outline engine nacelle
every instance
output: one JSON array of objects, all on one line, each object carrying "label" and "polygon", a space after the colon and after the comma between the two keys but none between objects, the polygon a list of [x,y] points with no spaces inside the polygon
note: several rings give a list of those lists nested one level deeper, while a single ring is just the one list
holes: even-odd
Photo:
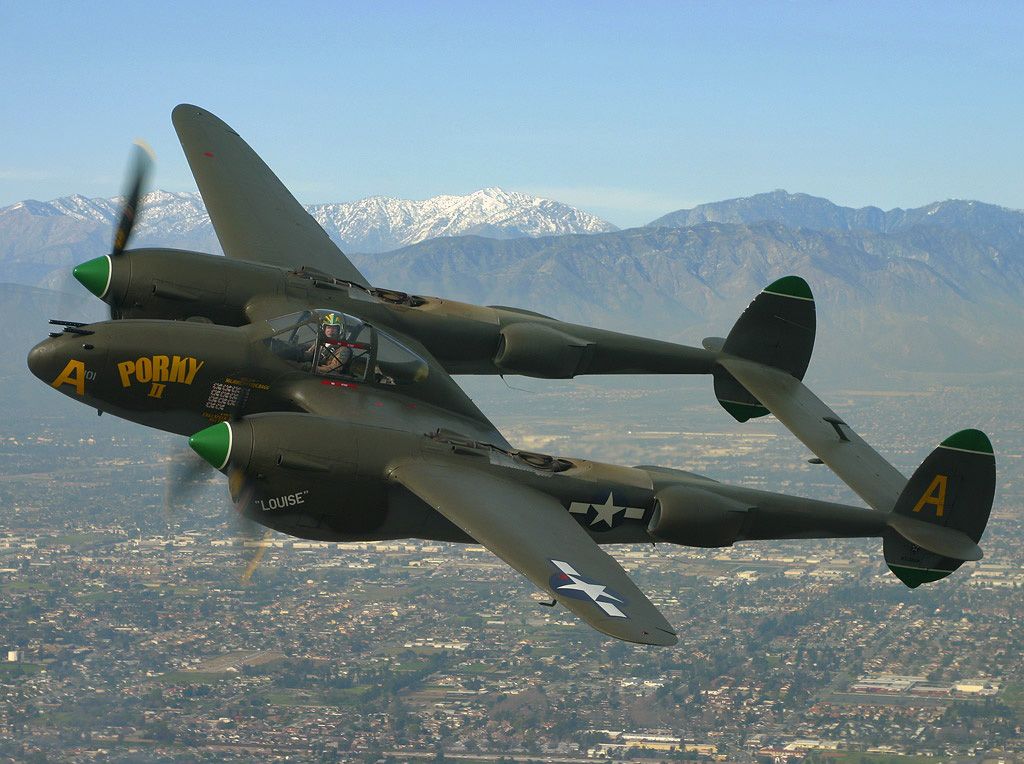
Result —
[{"label": "engine nacelle", "polygon": [[[383,471],[372,454],[361,462],[359,448],[364,445],[360,437],[364,429],[337,420],[306,414],[276,412],[256,415],[213,426],[193,436],[189,443],[204,459],[228,475],[230,492],[239,512],[260,524],[297,537],[325,540],[349,540],[373,535],[387,520],[386,488],[383,484]],[[362,479],[358,471],[362,465],[379,477]],[[371,438],[366,444],[371,452],[377,450]]]},{"label": "engine nacelle", "polygon": [[424,448],[437,455],[439,445],[416,432],[401,432],[385,427],[356,425],[337,418],[290,412],[275,412],[253,415],[207,427],[190,438],[190,446],[211,465],[228,476],[231,494],[239,513],[260,524],[297,537],[330,541],[353,541],[419,537],[466,543],[473,540],[429,505],[387,478],[397,454],[414,457]]},{"label": "engine nacelle", "polygon": [[543,324],[527,322],[517,322],[503,328],[500,332],[499,346],[493,360],[500,372],[549,379],[568,379],[580,372],[589,355],[590,343]]},{"label": "engine nacelle", "polygon": [[697,547],[721,547],[730,546],[738,539],[746,521],[750,506],[694,486],[675,485],[666,487],[657,493],[655,510],[648,525],[648,531],[653,539],[681,545]]},{"label": "engine nacelle", "polygon": [[101,263],[108,273],[106,290],[96,294],[111,306],[112,314],[119,318],[148,318],[180,320],[201,316],[217,324],[239,326],[249,322],[244,305],[255,295],[275,295],[286,279],[281,268],[190,251],[154,248],[129,250],[114,258],[106,257],[91,262]]}]

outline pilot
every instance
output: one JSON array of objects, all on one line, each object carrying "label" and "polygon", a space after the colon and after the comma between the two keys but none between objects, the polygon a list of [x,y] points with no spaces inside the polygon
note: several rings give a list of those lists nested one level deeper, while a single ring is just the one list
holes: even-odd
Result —
[{"label": "pilot", "polygon": [[343,343],[342,334],[343,319],[336,313],[329,313],[322,319],[320,331],[321,335],[316,361],[316,371],[320,373],[343,374],[347,372],[353,354],[351,348]]}]

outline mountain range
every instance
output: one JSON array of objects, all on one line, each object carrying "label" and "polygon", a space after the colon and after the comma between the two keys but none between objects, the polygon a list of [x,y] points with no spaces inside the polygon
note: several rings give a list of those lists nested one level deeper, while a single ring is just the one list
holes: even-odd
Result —
[{"label": "mountain range", "polygon": [[778,222],[790,228],[819,230],[866,231],[881,234],[899,233],[920,226],[962,230],[981,235],[988,244],[1015,247],[1024,231],[1024,212],[971,200],[948,200],[910,209],[897,208],[886,211],[876,207],[850,208],[837,205],[826,199],[801,193],[791,194],[782,189],[768,193],[705,204],[672,212],[649,223],[648,227],[680,228],[710,222],[744,224],[763,222]]},{"label": "mountain range", "polygon": [[[807,278],[819,304],[819,338],[812,370],[839,377],[856,367],[884,375],[892,369],[926,371],[992,371],[1024,368],[1024,213],[976,201],[944,201],[914,209],[847,208],[818,197],[778,191],[675,211],[646,226],[622,231],[565,205],[489,189],[464,197],[440,197],[422,202],[372,199],[347,205],[323,205],[310,209],[338,239],[342,231],[359,231],[360,241],[377,243],[362,251],[350,246],[351,260],[377,285],[475,302],[513,305],[610,328],[693,343],[710,334],[725,334],[748,300],[774,278],[795,272]],[[0,280],[78,292],[66,266],[107,251],[116,202],[69,197],[48,203],[24,202],[0,211]],[[135,245],[157,244],[215,251],[212,229],[196,195],[159,192],[144,213]],[[406,238],[415,242],[384,253],[373,249]],[[427,238],[438,232],[458,235]]]},{"label": "mountain range", "polygon": [[[307,205],[307,210],[346,252],[383,252],[439,236],[483,235],[494,239],[614,231],[616,227],[588,213],[556,201],[488,187],[463,196],[446,195],[415,201],[378,196],[353,202]],[[90,248],[109,235],[120,213],[120,197],[95,198],[73,195],[46,202],[28,200],[0,209],[0,257],[5,261],[17,260],[19,254],[43,254],[43,258],[60,253],[79,255],[81,247]],[[199,193],[156,191],[145,195],[133,241],[134,246],[171,246],[221,254],[221,249]]]}]

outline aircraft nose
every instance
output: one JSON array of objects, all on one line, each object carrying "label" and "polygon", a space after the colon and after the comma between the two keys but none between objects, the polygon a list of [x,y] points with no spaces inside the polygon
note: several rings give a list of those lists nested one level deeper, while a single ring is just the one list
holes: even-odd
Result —
[{"label": "aircraft nose", "polygon": [[56,338],[48,338],[39,343],[30,350],[27,360],[28,366],[33,375],[45,382],[50,383],[55,377],[58,372],[59,361],[56,344]]},{"label": "aircraft nose", "polygon": [[74,391],[79,397],[85,396],[87,383],[95,377],[96,371],[106,363],[107,352],[99,347],[93,330],[81,330],[85,333],[67,332],[43,340],[30,350],[27,359],[27,364],[32,374],[45,383],[67,394]]}]

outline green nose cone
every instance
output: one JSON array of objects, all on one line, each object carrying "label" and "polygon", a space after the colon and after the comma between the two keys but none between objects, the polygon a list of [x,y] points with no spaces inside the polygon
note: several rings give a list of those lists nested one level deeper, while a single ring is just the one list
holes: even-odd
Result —
[{"label": "green nose cone", "polygon": [[189,440],[189,446],[206,461],[219,471],[226,466],[230,454],[232,442],[232,433],[229,423],[223,422],[207,428],[193,435]]},{"label": "green nose cone", "polygon": [[111,273],[111,259],[107,255],[82,263],[73,269],[73,276],[92,293],[102,299],[109,289]]}]

